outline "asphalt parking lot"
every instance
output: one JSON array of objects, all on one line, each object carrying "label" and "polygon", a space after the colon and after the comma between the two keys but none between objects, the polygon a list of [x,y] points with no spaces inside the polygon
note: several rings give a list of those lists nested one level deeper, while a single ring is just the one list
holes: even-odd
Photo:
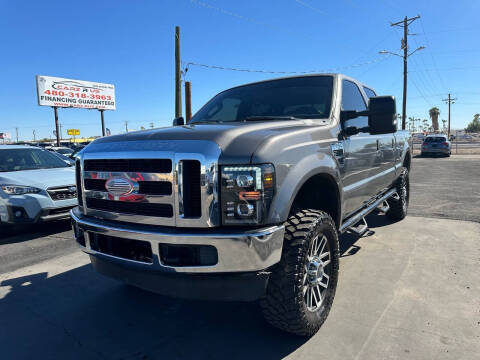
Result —
[{"label": "asphalt parking lot", "polygon": [[167,298],[129,287],[96,274],[91,268],[87,256],[76,249],[67,223],[58,223],[33,228],[12,236],[3,234],[0,240],[0,357],[7,359],[30,359],[34,357],[45,359],[242,359],[246,358],[265,359],[477,359],[480,352],[480,191],[478,178],[480,174],[480,156],[460,155],[449,158],[414,158],[411,176],[411,199],[410,216],[402,222],[392,223],[383,216],[371,215],[368,219],[373,234],[362,238],[347,234],[342,237],[340,281],[332,312],[321,330],[311,339],[298,338],[273,329],[264,323],[255,304],[186,301]]}]

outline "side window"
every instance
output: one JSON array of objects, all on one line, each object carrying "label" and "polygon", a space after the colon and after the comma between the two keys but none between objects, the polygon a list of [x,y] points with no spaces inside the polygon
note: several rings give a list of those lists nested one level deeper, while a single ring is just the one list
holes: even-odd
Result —
[{"label": "side window", "polygon": [[368,98],[374,97],[377,96],[375,92],[371,89],[366,87],[363,87],[363,89]]},{"label": "side window", "polygon": [[[342,85],[342,110],[351,110],[362,111],[366,110],[366,105],[363,97],[360,90],[356,84],[352,82],[347,80],[343,80]],[[357,118],[346,121],[345,126],[347,127],[351,126],[359,128],[363,128],[368,126],[368,118],[363,116]]]}]

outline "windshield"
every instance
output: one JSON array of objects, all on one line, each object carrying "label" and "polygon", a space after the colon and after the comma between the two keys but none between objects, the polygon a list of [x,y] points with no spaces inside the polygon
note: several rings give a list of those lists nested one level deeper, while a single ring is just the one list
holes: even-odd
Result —
[{"label": "windshield", "polygon": [[61,159],[47,151],[39,149],[2,149],[0,152],[0,172],[40,169],[68,167],[68,165]]},{"label": "windshield", "polygon": [[329,117],[332,97],[333,76],[310,76],[304,77],[282,79],[247,85],[224,91],[216,96],[196,113],[190,123],[203,122],[225,122],[259,120],[266,120],[304,118],[312,119]]},{"label": "windshield", "polygon": [[445,137],[427,137],[425,140],[426,143],[436,143],[445,142],[447,141]]}]

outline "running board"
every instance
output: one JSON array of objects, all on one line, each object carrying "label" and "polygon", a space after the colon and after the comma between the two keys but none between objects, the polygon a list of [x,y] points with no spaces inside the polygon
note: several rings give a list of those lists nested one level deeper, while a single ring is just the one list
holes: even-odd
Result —
[{"label": "running board", "polygon": [[380,213],[385,214],[390,210],[390,207],[387,201],[386,200],[379,206],[378,206],[376,210]]},{"label": "running board", "polygon": [[342,233],[362,220],[366,216],[371,212],[377,208],[381,204],[395,194],[396,194],[396,189],[391,189],[382,196],[356,214],[349,218],[344,222],[342,224],[340,228],[340,232]]},{"label": "running board", "polygon": [[353,232],[359,236],[361,237],[369,230],[368,225],[365,219],[366,218],[362,218],[359,224],[355,226],[351,226],[346,230]]}]

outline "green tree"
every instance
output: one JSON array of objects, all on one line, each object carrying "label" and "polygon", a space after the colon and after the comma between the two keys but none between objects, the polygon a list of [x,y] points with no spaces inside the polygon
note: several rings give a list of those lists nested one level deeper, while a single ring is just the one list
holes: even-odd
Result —
[{"label": "green tree", "polygon": [[471,123],[469,123],[466,129],[465,128],[466,132],[480,132],[480,114],[479,113],[475,114],[473,119]]},{"label": "green tree", "polygon": [[447,120],[443,119],[442,118],[443,127],[443,131],[446,131],[447,128],[446,127]]},{"label": "green tree", "polygon": [[411,132],[414,132],[415,131],[414,126],[414,117],[410,117],[408,118],[409,124],[409,128]]},{"label": "green tree", "polygon": [[440,114],[440,110],[436,107],[434,107],[429,110],[429,115],[432,120],[432,124],[433,128],[435,131],[439,130],[438,117]]},{"label": "green tree", "polygon": [[423,124],[423,131],[427,131],[429,128],[428,120],[426,119],[424,119],[422,120]]}]

